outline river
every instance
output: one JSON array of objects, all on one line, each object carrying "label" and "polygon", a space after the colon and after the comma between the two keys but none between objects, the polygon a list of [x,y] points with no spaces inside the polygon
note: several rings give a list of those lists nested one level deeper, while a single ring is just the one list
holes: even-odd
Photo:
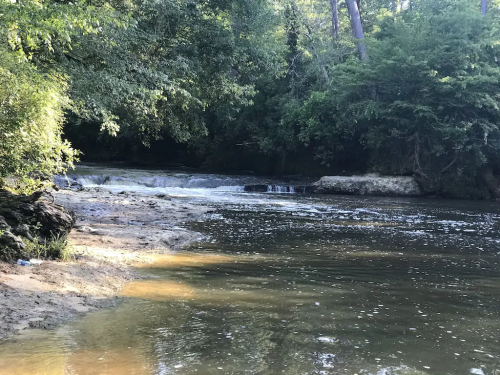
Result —
[{"label": "river", "polygon": [[[0,345],[0,374],[75,374],[79,375],[152,374],[235,374],[450,375],[473,374],[500,375],[500,205],[495,202],[482,202],[310,195],[290,193],[291,181],[265,181],[257,177],[201,175],[172,172],[117,170],[82,168],[72,177],[87,186],[101,186],[116,192],[127,190],[149,194],[166,193],[178,200],[214,207],[204,220],[185,223],[186,228],[206,234],[206,241],[193,244],[181,252],[159,258],[157,263],[141,270],[145,279],[129,284],[123,291],[124,300],[118,307],[102,310],[50,332],[32,332]],[[245,193],[245,184],[268,184],[268,193]]]}]

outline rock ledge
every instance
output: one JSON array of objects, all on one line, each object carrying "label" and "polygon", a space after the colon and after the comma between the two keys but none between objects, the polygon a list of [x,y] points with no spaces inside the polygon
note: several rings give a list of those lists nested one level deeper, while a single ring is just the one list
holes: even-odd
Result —
[{"label": "rock ledge", "polygon": [[344,177],[346,176],[328,176],[322,177],[319,181],[314,184],[315,192],[321,194],[357,195],[380,196],[414,197],[423,195],[416,181],[413,177],[390,177],[371,174],[369,175]]}]

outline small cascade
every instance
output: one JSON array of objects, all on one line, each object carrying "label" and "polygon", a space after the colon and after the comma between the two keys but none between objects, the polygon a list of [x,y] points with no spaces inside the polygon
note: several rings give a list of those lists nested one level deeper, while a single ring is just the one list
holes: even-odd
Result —
[{"label": "small cascade", "polygon": [[273,193],[286,193],[290,194],[299,193],[310,193],[314,192],[314,187],[311,185],[292,185],[270,184],[265,185],[261,184],[254,185],[244,185],[244,191],[247,192]]},{"label": "small cascade", "polygon": [[295,189],[293,186],[281,185],[268,185],[267,188],[267,192],[272,193],[295,193]]},{"label": "small cascade", "polygon": [[53,179],[59,186],[86,187],[104,187],[111,190],[121,191],[128,190],[153,194],[157,193],[172,194],[182,196],[203,196],[220,195],[225,193],[232,194],[237,194],[245,192],[260,193],[271,193],[290,194],[311,192],[308,185],[295,184],[291,180],[285,181],[265,179],[255,176],[222,175],[218,174],[188,173],[180,173],[176,171],[152,171],[128,169],[115,169],[111,168],[99,169],[84,166],[80,166],[78,171],[67,176],[57,176]]},{"label": "small cascade", "polygon": [[[81,186],[133,187],[158,188],[207,189],[213,189],[235,191],[243,191],[247,179],[254,183],[254,178],[219,176],[204,175],[196,176],[179,174],[162,176],[151,176],[147,175],[141,176],[134,175],[125,177],[109,175],[87,175],[83,176],[75,175],[69,175],[68,177],[72,184],[76,183]],[[57,176],[56,179],[61,186],[67,185],[65,176]]]}]

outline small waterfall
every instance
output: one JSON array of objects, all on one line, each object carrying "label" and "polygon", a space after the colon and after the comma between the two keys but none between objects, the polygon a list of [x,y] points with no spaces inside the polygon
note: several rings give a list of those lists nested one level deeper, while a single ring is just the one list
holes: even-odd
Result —
[{"label": "small waterfall", "polygon": [[[131,176],[123,177],[119,176],[105,175],[68,176],[72,180],[76,181],[82,186],[107,186],[111,187],[118,186],[134,186],[152,188],[173,188],[196,189],[216,189],[223,190],[240,191],[244,190],[244,186],[245,182],[238,178],[220,176],[213,176],[205,175],[201,177],[188,175],[177,174],[170,176]],[[61,185],[65,186],[65,177],[61,176],[57,176],[57,180]]]},{"label": "small waterfall", "polygon": [[181,194],[200,194],[204,195],[219,194],[223,192],[234,193],[248,192],[257,193],[272,193],[289,194],[310,192],[310,185],[294,184],[290,181],[270,180],[255,176],[224,175],[196,173],[180,173],[173,171],[146,171],[130,169],[104,169],[98,171],[90,167],[80,167],[82,171],[66,176],[55,176],[54,181],[61,186],[67,186],[69,182],[72,187],[95,187],[100,186],[116,190],[127,190],[134,189],[138,191],[157,191]]},{"label": "small waterfall", "polygon": [[268,185],[267,190],[267,192],[272,193],[295,193],[295,189],[293,186],[281,185]]}]

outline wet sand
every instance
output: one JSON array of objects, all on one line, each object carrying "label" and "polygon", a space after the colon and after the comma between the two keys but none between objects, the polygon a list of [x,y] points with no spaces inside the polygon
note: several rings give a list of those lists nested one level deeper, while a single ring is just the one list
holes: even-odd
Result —
[{"label": "wet sand", "polygon": [[64,190],[54,193],[56,202],[75,212],[77,216],[77,222],[68,239],[73,259],[67,262],[49,261],[34,267],[26,267],[0,262],[0,340],[30,329],[51,329],[77,316],[99,308],[112,306],[120,300],[119,293],[126,283],[140,278],[135,268],[156,261],[159,254],[165,254],[181,248],[188,243],[202,239],[203,235],[178,227],[185,221],[201,219],[208,208],[172,201],[167,195],[147,196],[132,192],[115,194],[101,188],[85,188],[80,191]]}]

